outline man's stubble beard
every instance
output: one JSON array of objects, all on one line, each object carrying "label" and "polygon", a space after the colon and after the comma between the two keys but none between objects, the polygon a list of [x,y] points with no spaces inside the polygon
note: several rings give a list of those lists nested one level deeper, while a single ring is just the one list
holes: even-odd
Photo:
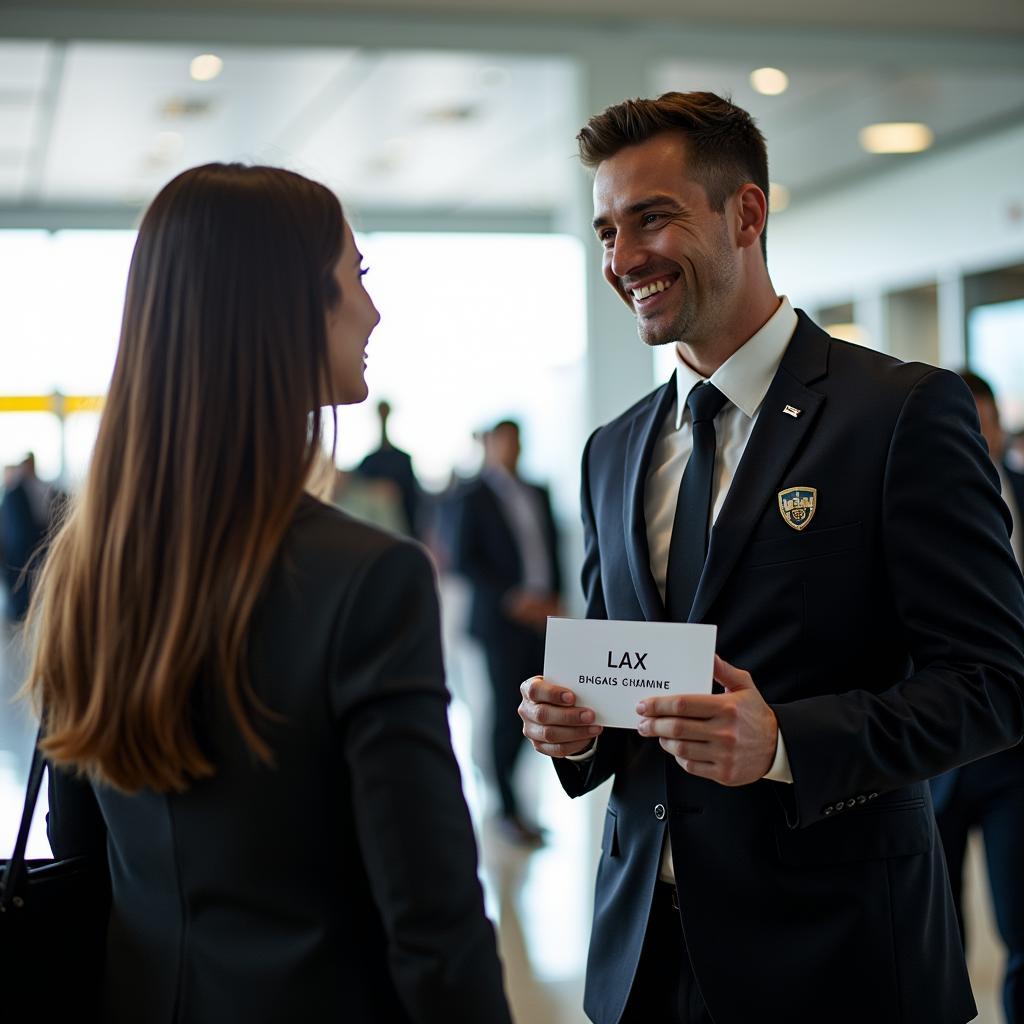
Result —
[{"label": "man's stubble beard", "polygon": [[675,343],[700,347],[702,340],[717,334],[716,325],[721,322],[720,309],[727,309],[739,275],[727,243],[723,236],[716,250],[705,263],[709,270],[698,287],[689,288],[683,275],[673,287],[686,288],[688,292],[679,311],[669,324],[660,329],[654,324],[647,324],[638,315],[637,328],[639,337],[649,348]]}]

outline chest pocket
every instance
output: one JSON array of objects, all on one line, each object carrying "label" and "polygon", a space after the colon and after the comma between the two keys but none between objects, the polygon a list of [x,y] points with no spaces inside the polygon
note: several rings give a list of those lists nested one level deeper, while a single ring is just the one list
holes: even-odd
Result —
[{"label": "chest pocket", "polygon": [[822,558],[859,549],[863,542],[862,524],[858,522],[841,526],[816,530],[809,528],[807,532],[773,538],[751,541],[738,564],[739,568],[754,568]]}]

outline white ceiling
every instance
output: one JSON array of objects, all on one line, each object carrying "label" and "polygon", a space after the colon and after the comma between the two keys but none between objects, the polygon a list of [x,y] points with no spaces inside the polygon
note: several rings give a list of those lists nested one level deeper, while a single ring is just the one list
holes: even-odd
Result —
[{"label": "white ceiling", "polygon": [[[347,204],[384,210],[555,212],[569,204],[580,172],[573,159],[580,106],[576,68],[570,56],[337,46],[232,45],[69,38],[55,30],[53,40],[0,38],[0,227],[14,210],[70,207],[137,208],[180,169],[211,160],[259,161],[292,167],[332,185]],[[872,157],[859,149],[857,132],[877,120],[922,120],[932,126],[941,149],[1024,120],[1024,57],[979,68],[977,57],[959,66],[937,56],[931,64],[919,54],[906,65],[868,46],[849,46],[841,60],[809,50],[782,63],[792,83],[782,97],[761,97],[747,83],[756,60],[720,56],[712,57],[653,58],[645,69],[651,95],[667,89],[708,89],[730,95],[757,118],[768,139],[772,179],[789,187],[795,203],[917,157]],[[960,8],[1011,33],[1024,26],[1024,3],[980,0],[970,5],[931,2],[932,26]],[[189,60],[209,47],[224,59],[224,72],[211,83],[192,82]],[[861,12],[922,9],[923,3],[883,4],[872,1]],[[662,0],[633,0],[636,12],[661,11]],[[772,9],[793,17],[805,5],[791,0]],[[549,10],[567,12],[578,0],[555,0]],[[509,9],[503,0],[487,0],[482,10]],[[312,7],[347,7],[338,0],[321,0]],[[819,1],[815,6],[819,22],[832,9]],[[88,0],[67,0],[65,7],[85,9]],[[425,11],[427,0],[408,0],[409,6]],[[273,0],[246,6],[275,7]],[[221,9],[243,4],[222,0]]]},{"label": "white ceiling", "polygon": [[418,15],[470,14],[476,17],[556,19],[574,18],[584,22],[600,19],[628,24],[643,18],[732,26],[768,25],[911,30],[934,29],[973,32],[1024,32],[1024,5],[1018,0],[822,0],[677,0],[632,0],[626,9],[620,0],[176,0],[172,5],[166,0],[28,0],[36,9],[164,11],[206,11],[210,10],[297,15],[305,13],[407,13]]},{"label": "white ceiling", "polygon": [[367,54],[347,49],[217,48],[225,69],[214,82],[192,82],[188,64],[199,48],[180,45],[0,42],[0,204],[139,204],[182,168],[214,160],[263,162],[292,167],[334,186],[348,202],[377,207],[414,208],[424,207],[550,209],[563,198],[572,181],[572,70],[565,61],[413,52]]}]

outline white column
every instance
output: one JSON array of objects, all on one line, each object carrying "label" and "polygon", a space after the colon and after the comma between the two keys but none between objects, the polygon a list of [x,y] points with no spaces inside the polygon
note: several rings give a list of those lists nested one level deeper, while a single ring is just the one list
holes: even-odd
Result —
[{"label": "white column", "polygon": [[[586,366],[585,435],[597,426],[610,420],[653,388],[652,352],[638,337],[633,316],[602,276],[601,252],[591,226],[593,215],[591,174],[580,167],[572,205],[557,228],[578,235],[585,243],[587,255],[586,295],[588,343]],[[623,40],[620,34],[609,33],[605,36],[590,35],[577,54],[577,128],[583,126],[589,117],[622,100],[650,94],[647,71],[649,60],[645,52]],[[571,138],[566,145],[567,152],[575,147]]]},{"label": "white column", "polygon": [[952,369],[958,369],[966,364],[966,340],[964,282],[961,272],[957,269],[948,271],[939,276],[938,285],[938,309],[939,355],[940,366]]}]

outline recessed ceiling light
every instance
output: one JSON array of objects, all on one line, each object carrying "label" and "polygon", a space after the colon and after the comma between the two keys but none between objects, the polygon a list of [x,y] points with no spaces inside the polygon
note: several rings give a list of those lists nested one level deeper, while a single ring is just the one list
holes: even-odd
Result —
[{"label": "recessed ceiling light", "polygon": [[208,98],[188,97],[172,97],[163,103],[160,109],[161,117],[167,120],[175,120],[200,117],[210,113],[216,105]]},{"label": "recessed ceiling light", "polygon": [[197,81],[209,81],[215,78],[222,72],[223,62],[221,58],[213,54],[201,54],[192,59],[190,66],[190,73],[192,78]]},{"label": "recessed ceiling light", "polygon": [[764,95],[774,96],[785,92],[789,84],[788,74],[779,69],[771,67],[764,67],[754,70],[750,75],[750,83],[755,90]]},{"label": "recessed ceiling light", "polygon": [[915,122],[890,122],[868,125],[859,131],[859,140],[863,149],[870,153],[884,154],[889,153],[915,153],[928,149],[934,141],[934,133],[926,124]]},{"label": "recessed ceiling light", "polygon": [[478,109],[475,105],[469,103],[465,104],[455,104],[437,107],[426,111],[422,115],[424,120],[438,124],[456,124],[470,121],[478,116]]},{"label": "recessed ceiling light", "polygon": [[786,209],[790,204],[791,194],[789,188],[781,184],[774,182],[769,182],[769,213],[779,213]]}]

